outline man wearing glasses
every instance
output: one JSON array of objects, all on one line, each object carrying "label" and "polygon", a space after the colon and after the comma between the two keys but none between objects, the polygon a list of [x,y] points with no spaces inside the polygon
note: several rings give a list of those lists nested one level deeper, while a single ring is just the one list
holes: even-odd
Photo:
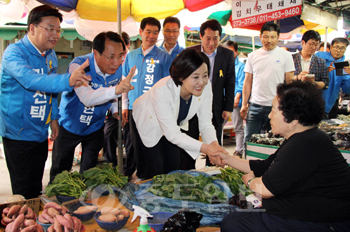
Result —
[{"label": "man wearing glasses", "polygon": [[308,30],[310,31],[305,32],[302,38],[302,48],[301,52],[293,54],[293,59],[295,67],[294,78],[295,80],[299,80],[309,82],[315,85],[319,89],[327,89],[329,81],[327,67],[325,60],[319,57],[314,55],[317,50],[319,43],[321,39],[319,33],[313,30]]},{"label": "man wearing glasses", "polygon": [[163,31],[164,41],[160,47],[160,48],[169,53],[171,57],[172,62],[176,57],[184,48],[179,46],[178,41],[177,42],[180,32],[180,22],[178,18],[169,16],[164,20],[163,25]]},{"label": "man wearing glasses", "polygon": [[328,119],[337,117],[338,102],[337,100],[339,96],[340,88],[341,88],[343,92],[349,94],[350,92],[350,67],[345,65],[343,75],[337,75],[335,70],[334,63],[341,62],[345,60],[345,53],[346,49],[350,42],[345,38],[335,38],[331,43],[330,52],[317,52],[316,55],[321,58],[323,58],[326,62],[328,69],[329,80],[329,84],[328,89],[325,90],[323,96],[325,100],[325,117]]},{"label": "man wearing glasses", "polygon": [[50,125],[52,133],[50,140],[55,140],[59,134],[57,98],[58,93],[68,90],[72,90],[74,86],[86,83],[92,79],[85,74],[84,69],[89,63],[84,63],[81,67],[71,74],[56,75],[57,57],[53,49],[57,43],[62,32],[60,25],[63,16],[55,9],[47,5],[43,5],[32,9],[28,17],[28,23],[27,34],[15,44],[10,44],[3,54],[0,72],[1,85],[0,96],[0,135],[2,136],[7,166],[10,174],[12,193],[22,195],[27,199],[34,198],[41,194],[43,173],[48,153],[48,129]]},{"label": "man wearing glasses", "polygon": [[122,65],[125,48],[125,45],[121,36],[114,32],[102,32],[95,37],[93,41],[93,52],[89,54],[75,58],[69,66],[68,71],[70,73],[79,68],[84,62],[89,61],[89,68],[85,69],[86,74],[92,77],[88,85],[77,87],[70,91],[66,91],[62,93],[59,111],[60,116],[59,120],[60,132],[53,145],[52,160],[52,164],[50,172],[50,183],[54,180],[55,176],[65,170],[71,171],[75,148],[81,142],[82,150],[80,169],[81,175],[86,170],[96,166],[99,152],[102,148],[104,143],[104,121],[108,108],[112,111],[113,116],[117,118],[118,109],[117,98],[121,94],[133,89],[130,83],[130,80],[134,73],[135,68],[131,68],[130,72],[124,80],[120,82],[122,75]]}]

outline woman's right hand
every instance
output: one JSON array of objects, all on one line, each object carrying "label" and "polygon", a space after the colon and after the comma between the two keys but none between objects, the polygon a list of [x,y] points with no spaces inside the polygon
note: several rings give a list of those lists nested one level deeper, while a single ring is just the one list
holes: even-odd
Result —
[{"label": "woman's right hand", "polygon": [[205,144],[203,143],[200,150],[203,153],[209,156],[209,160],[210,159],[212,163],[213,161],[215,165],[221,166],[221,161],[220,154],[227,154],[228,156],[228,152],[223,148],[219,145],[214,143],[212,144]]}]

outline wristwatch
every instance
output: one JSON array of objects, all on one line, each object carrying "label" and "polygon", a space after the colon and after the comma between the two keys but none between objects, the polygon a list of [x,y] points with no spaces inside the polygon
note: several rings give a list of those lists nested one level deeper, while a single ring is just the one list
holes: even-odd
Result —
[{"label": "wristwatch", "polygon": [[254,178],[250,179],[247,183],[247,187],[250,188],[249,186],[251,181],[255,179],[256,178]]}]

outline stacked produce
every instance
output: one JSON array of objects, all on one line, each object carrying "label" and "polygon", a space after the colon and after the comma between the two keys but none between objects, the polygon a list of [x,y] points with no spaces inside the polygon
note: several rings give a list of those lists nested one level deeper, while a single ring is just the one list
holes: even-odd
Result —
[{"label": "stacked produce", "polygon": [[220,169],[221,173],[222,174],[218,174],[216,177],[222,180],[227,183],[231,191],[234,195],[238,195],[241,193],[242,195],[247,196],[253,193],[250,189],[246,187],[243,181],[242,177],[244,174],[244,173],[236,169],[229,167],[228,167],[224,169]]},{"label": "stacked produce", "polygon": [[78,198],[82,196],[86,196],[88,190],[99,186],[105,190],[108,190],[112,195],[114,186],[121,188],[128,182],[128,177],[124,176],[120,174],[117,167],[113,168],[112,163],[105,163],[85,171],[83,175],[76,171],[72,172],[64,171],[56,176],[52,184],[48,185],[45,192],[48,197],[56,196],[57,195],[68,196]]},{"label": "stacked produce", "polygon": [[80,220],[76,217],[70,215],[66,207],[58,205],[58,204],[54,202],[50,202],[46,204],[45,203],[44,209],[41,215],[39,215],[38,220],[40,223],[47,224],[52,224],[47,230],[47,232],[58,232],[69,231],[80,232],[82,229],[82,224]]},{"label": "stacked produce", "polygon": [[197,176],[193,176],[187,173],[176,173],[172,174],[168,174],[158,175],[153,177],[153,185],[147,190],[157,196],[169,198],[176,200],[180,200],[193,201],[212,204],[219,203],[223,203],[228,201],[228,197],[217,185],[213,184],[213,181],[218,179],[214,177],[201,175]]},{"label": "stacked produce", "polygon": [[122,188],[128,181],[128,177],[124,176],[118,172],[118,167],[113,168],[112,163],[104,163],[88,170],[84,171],[84,177],[87,181],[85,183],[87,187],[92,189],[98,186],[100,186],[105,189],[103,190],[108,190],[113,195],[113,191],[112,187],[115,186]]},{"label": "stacked produce", "polygon": [[103,207],[101,211],[101,215],[97,218],[100,220],[106,222],[116,222],[121,221],[130,216],[130,214],[128,210],[121,210],[116,208],[108,207]]},{"label": "stacked produce", "polygon": [[57,175],[52,183],[46,187],[45,194],[49,197],[57,195],[68,196],[79,198],[82,194],[87,188],[86,184],[85,184],[81,174],[76,171],[72,172],[64,171],[63,172]]},{"label": "stacked produce", "polygon": [[23,206],[19,205],[14,205],[10,207],[4,209],[2,215],[2,224],[6,226],[5,231],[6,232],[18,232],[16,231],[27,232],[34,231],[43,232],[43,228],[38,224],[36,223],[35,218],[36,217],[32,209],[25,204]]}]

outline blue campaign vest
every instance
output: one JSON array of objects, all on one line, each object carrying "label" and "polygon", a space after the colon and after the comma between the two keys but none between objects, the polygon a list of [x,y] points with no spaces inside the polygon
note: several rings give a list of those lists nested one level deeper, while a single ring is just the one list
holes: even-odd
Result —
[{"label": "blue campaign vest", "polygon": [[164,77],[169,76],[169,71],[171,63],[171,59],[167,52],[164,51],[156,46],[145,56],[143,55],[141,47],[128,53],[125,62],[123,66],[123,76],[127,76],[131,68],[136,65],[137,70],[135,75],[132,79],[131,83],[134,87],[134,90],[128,92],[129,104],[128,108],[131,110],[132,109],[132,105],[136,99],[146,92],[159,80]]},{"label": "blue campaign vest", "polygon": [[[87,135],[98,130],[102,128],[107,110],[111,107],[111,102],[107,102],[103,104],[91,107],[85,107],[80,101],[74,90],[72,91],[66,91],[62,93],[62,95],[59,110],[60,117],[59,122],[60,126],[62,126],[68,131],[74,134],[81,135]],[[90,84],[93,89],[97,89],[101,87],[105,87],[116,86],[120,80],[122,75],[122,70],[121,66],[117,69],[116,73],[107,77],[105,82],[104,78],[96,73],[94,62],[94,57],[93,53],[91,53],[86,55],[75,58],[71,63],[71,64],[75,63],[80,65],[84,63],[86,59],[89,59],[89,70],[86,74],[91,76],[92,79]]]},{"label": "blue campaign vest", "polygon": [[51,50],[46,51],[45,57],[41,55],[30,42],[26,34],[26,36],[14,44],[9,45],[4,53],[0,72],[1,82],[0,105],[0,122],[3,126],[0,127],[0,135],[7,138],[16,140],[42,142],[48,139],[48,130],[51,120],[58,119],[57,94],[63,91],[73,89],[69,85],[69,74],[59,75],[55,74],[57,69],[57,58],[55,52]]}]

